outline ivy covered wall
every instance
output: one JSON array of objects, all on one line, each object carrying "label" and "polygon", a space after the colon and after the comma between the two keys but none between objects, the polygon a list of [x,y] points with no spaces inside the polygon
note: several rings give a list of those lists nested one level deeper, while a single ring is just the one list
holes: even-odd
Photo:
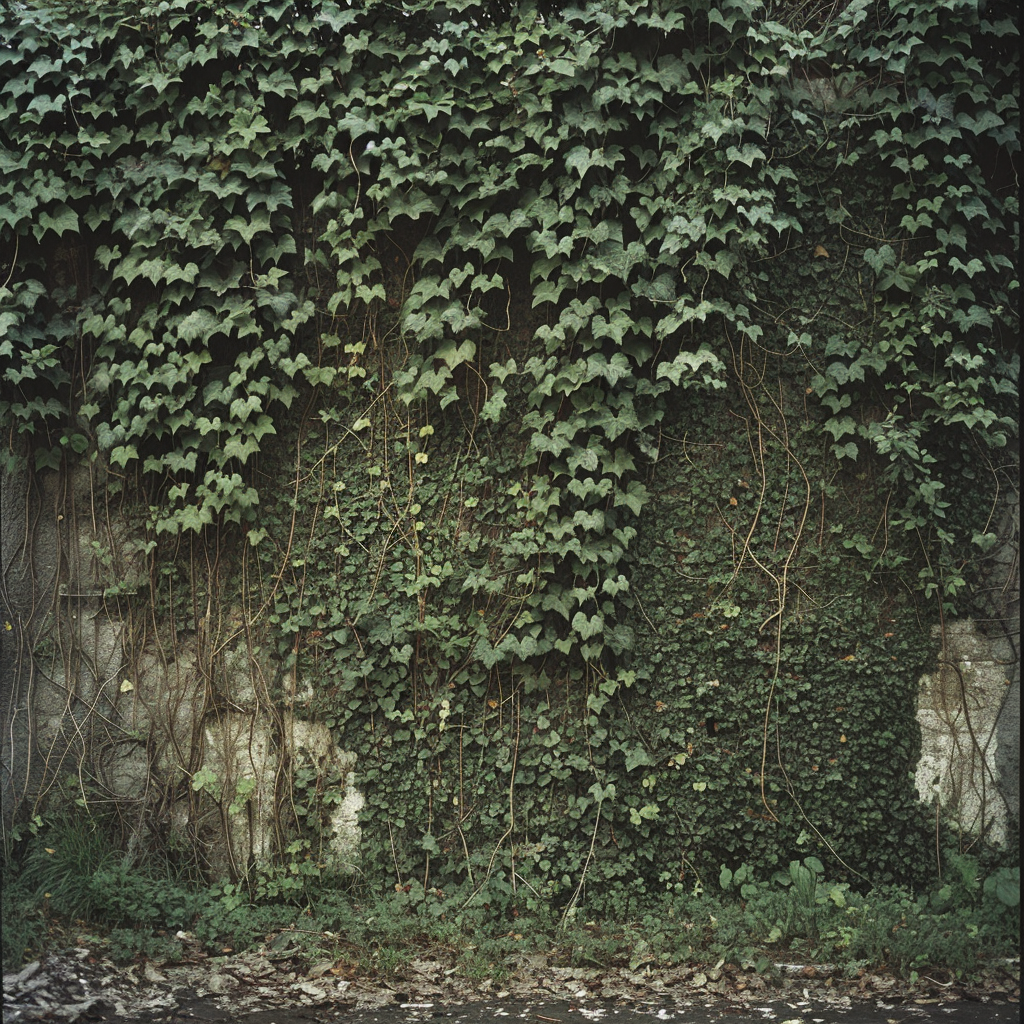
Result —
[{"label": "ivy covered wall", "polygon": [[[917,679],[935,657],[931,624],[976,611],[972,589],[997,541],[998,501],[1017,486],[1017,210],[1017,26],[1008,5],[958,3],[628,3],[184,4],[36,4],[0,15],[2,419],[10,458],[42,476],[90,473],[97,560],[114,567],[102,597],[132,604],[124,657],[137,666],[188,647],[197,721],[252,706],[321,723],[356,760],[367,876],[531,889],[571,901],[584,887],[684,885],[724,863],[761,869],[813,851],[837,874],[879,882],[927,873],[935,819],[915,798]],[[167,819],[200,858],[203,800],[238,814],[257,796],[275,804],[278,858],[317,858],[340,778],[283,769],[269,794],[209,775],[199,741],[155,782],[163,815],[184,790],[187,810]],[[144,571],[129,584],[117,567],[124,546],[101,537],[110,517],[131,524]],[[97,684],[129,695],[138,673]]]}]

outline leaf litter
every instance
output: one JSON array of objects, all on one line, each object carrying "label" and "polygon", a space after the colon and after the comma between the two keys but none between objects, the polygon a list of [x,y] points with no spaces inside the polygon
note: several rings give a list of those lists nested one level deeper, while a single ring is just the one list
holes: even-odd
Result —
[{"label": "leaf litter", "polygon": [[973,1003],[982,1021],[1019,1020],[1020,960],[993,965],[976,984],[925,975],[914,984],[887,974],[862,971],[850,978],[828,964],[776,964],[767,975],[734,963],[655,966],[565,967],[542,954],[514,954],[489,977],[468,977],[451,949],[430,950],[384,971],[354,959],[327,957],[322,949],[313,957],[291,944],[285,931],[253,951],[208,956],[188,933],[181,933],[181,961],[140,960],[118,967],[100,948],[75,947],[51,954],[3,977],[3,1022],[52,1021],[169,1022],[203,1020],[257,1024],[268,1014],[266,1024],[335,1020],[339,1014],[388,1013],[400,1022],[446,1016],[487,1002],[491,1019],[500,1014],[493,1004],[563,1007],[562,1011],[532,1014],[540,1021],[598,1020],[612,1007],[643,1008],[663,1021],[686,1009],[686,1019],[738,1016],[784,1024],[816,1024],[868,1010],[879,1024],[924,1020],[933,1011]]}]

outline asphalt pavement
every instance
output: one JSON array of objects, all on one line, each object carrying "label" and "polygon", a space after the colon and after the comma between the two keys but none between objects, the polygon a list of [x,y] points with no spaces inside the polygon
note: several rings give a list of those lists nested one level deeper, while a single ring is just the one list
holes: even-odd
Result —
[{"label": "asphalt pavement", "polygon": [[[723,1000],[671,1006],[641,1005],[629,1006],[596,1004],[483,1002],[452,1004],[428,1002],[401,1003],[372,1010],[341,1011],[312,1008],[266,1010],[234,1017],[211,1002],[198,1001],[190,1006],[182,1006],[174,1016],[162,1018],[164,1024],[360,1024],[663,1024],[833,1024],[1020,1024],[1020,1004],[990,1001],[943,1002],[934,1000],[893,1003],[878,1000],[873,1003],[855,1002],[848,1006],[818,1003],[813,1000],[767,1001],[762,1005],[739,1005]],[[110,1024],[129,1024],[110,1017]]]}]

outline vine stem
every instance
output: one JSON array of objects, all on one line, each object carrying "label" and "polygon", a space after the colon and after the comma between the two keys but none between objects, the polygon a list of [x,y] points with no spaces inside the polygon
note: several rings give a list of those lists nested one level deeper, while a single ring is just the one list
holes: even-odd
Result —
[{"label": "vine stem", "polygon": [[[513,833],[515,825],[514,796],[514,788],[521,728],[521,697],[520,702],[516,717],[516,728],[509,786],[509,810],[510,820],[508,828],[498,841],[491,855],[483,881],[472,893],[459,910],[465,910],[480,892],[490,876],[494,862],[503,843]],[[513,885],[515,873],[513,860]]]},{"label": "vine stem", "polygon": [[587,857],[585,861],[579,882],[563,913],[559,927],[564,930],[567,924],[569,916],[575,909],[584,885],[588,868],[592,859],[603,807],[603,796],[597,803],[597,814]]},{"label": "vine stem", "polygon": [[[776,619],[774,665],[765,711],[762,733],[762,755],[760,771],[760,793],[762,805],[776,823],[779,819],[767,801],[765,786],[770,726],[775,692],[780,678],[784,622],[783,618],[788,596],[788,574],[806,525],[812,502],[812,489],[805,469],[791,449],[781,392],[778,401],[764,387],[764,370],[756,383],[765,393],[778,414],[782,427],[783,437],[765,423],[755,400],[753,389],[745,380],[742,350],[739,357],[729,337],[734,370],[745,400],[757,427],[757,445],[750,441],[751,453],[760,470],[762,485],[754,521],[745,538],[738,562],[734,570],[733,580],[738,573],[744,558],[748,555],[757,567],[774,581],[777,594],[777,609],[759,626],[759,632]],[[779,575],[761,562],[749,547],[761,515],[767,484],[767,468],[765,464],[765,433],[781,445],[790,463],[797,466],[803,480],[805,489],[804,508]],[[785,768],[781,753],[781,743],[776,722],[776,759],[785,781],[786,791],[806,825],[845,869],[860,878],[866,877],[849,865],[814,824],[804,810]]]}]

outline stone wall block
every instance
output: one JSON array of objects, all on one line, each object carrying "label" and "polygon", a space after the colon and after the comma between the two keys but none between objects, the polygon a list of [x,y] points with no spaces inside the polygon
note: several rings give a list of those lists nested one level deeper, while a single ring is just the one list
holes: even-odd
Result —
[{"label": "stone wall block", "polygon": [[921,678],[917,718],[922,730],[922,751],[916,772],[916,785],[923,802],[939,801],[951,820],[966,832],[986,835],[995,842],[1006,841],[1007,806],[1000,789],[997,724],[1007,700],[1015,656],[1003,637],[990,638],[981,633],[971,619],[948,622],[944,634],[937,628],[934,634],[941,652],[935,669]]}]

